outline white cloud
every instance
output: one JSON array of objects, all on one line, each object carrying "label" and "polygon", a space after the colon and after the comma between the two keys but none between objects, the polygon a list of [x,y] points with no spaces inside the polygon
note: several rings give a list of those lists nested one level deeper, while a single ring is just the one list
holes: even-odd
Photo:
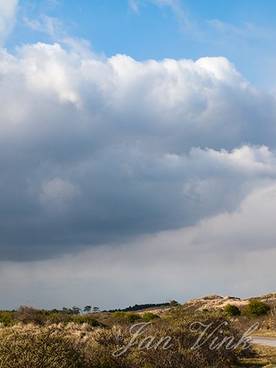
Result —
[{"label": "white cloud", "polygon": [[53,39],[60,39],[64,32],[62,23],[59,19],[45,15],[41,15],[38,19],[30,19],[26,17],[23,19],[26,26],[30,28],[31,30],[47,34],[49,36]]},{"label": "white cloud", "polygon": [[128,1],[129,7],[133,12],[138,13],[139,13],[139,0],[130,0]]},{"label": "white cloud", "polygon": [[8,36],[12,29],[15,21],[16,12],[18,3],[18,0],[0,0],[0,46],[4,42],[7,36]]},{"label": "white cloud", "polygon": [[193,31],[193,32],[197,31],[194,22],[192,22],[186,10],[183,6],[180,0],[130,0],[128,1],[129,7],[134,13],[138,14],[140,10],[141,5],[144,5],[148,3],[151,4],[155,5],[162,8],[163,7],[167,7],[175,16],[181,28],[182,29],[186,31],[186,30]]}]

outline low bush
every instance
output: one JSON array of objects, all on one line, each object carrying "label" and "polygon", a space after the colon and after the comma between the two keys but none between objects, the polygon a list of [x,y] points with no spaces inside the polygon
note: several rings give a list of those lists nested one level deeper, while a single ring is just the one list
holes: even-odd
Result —
[{"label": "low bush", "polygon": [[158,315],[150,312],[145,312],[147,313],[144,313],[142,317],[143,321],[148,322],[161,318]]},{"label": "low bush", "polygon": [[15,315],[16,320],[25,324],[32,323],[40,325],[43,325],[46,321],[46,315],[44,311],[35,309],[31,307],[25,306],[21,306],[18,310]]},{"label": "low bush", "polygon": [[245,307],[243,312],[244,312],[245,315],[256,317],[265,315],[269,312],[270,308],[271,307],[267,304],[259,300],[255,300],[257,299],[253,300],[250,300],[249,304]]},{"label": "low bush", "polygon": [[8,312],[2,311],[4,312],[0,312],[0,325],[5,326],[10,326],[14,324],[15,323],[14,314],[15,313],[6,311]]},{"label": "low bush", "polygon": [[76,315],[78,316],[74,316],[73,321],[74,322],[78,324],[87,324],[93,327],[99,327],[103,325],[100,323],[94,318],[88,315]]},{"label": "low bush", "polygon": [[126,318],[129,323],[134,323],[142,319],[142,318],[139,314],[131,313],[127,313]]},{"label": "low bush", "polygon": [[64,368],[84,368],[82,357],[80,352],[69,339],[65,339],[63,332],[56,329],[36,327],[21,327],[9,328],[2,330],[0,336],[0,367],[7,368]]},{"label": "low bush", "polygon": [[240,310],[237,306],[232,304],[229,304],[225,306],[224,310],[227,315],[231,317],[238,316],[242,315]]},{"label": "low bush", "polygon": [[[87,317],[93,319],[89,316],[74,316],[75,322],[51,325],[18,324],[11,327],[1,327],[0,332],[0,368],[141,368],[169,368],[173,367],[182,368],[229,368],[238,363],[239,358],[245,355],[241,347],[228,349],[227,342],[238,342],[241,336],[225,319],[214,314],[208,313],[188,312],[181,308],[175,308],[163,318],[157,318],[151,312],[144,313],[149,319],[156,318],[156,323],[147,323],[139,314],[129,313],[123,313],[113,315],[113,320],[124,321],[119,323],[115,322],[112,327],[106,328],[99,327],[95,329],[87,326]],[[142,325],[146,328],[133,340],[133,336],[137,332],[132,330],[134,326],[139,329]],[[33,311],[23,310],[24,321],[29,320],[29,314],[33,315]],[[218,349],[212,348],[211,344],[219,344],[227,339]],[[194,345],[200,337],[200,344],[197,349],[193,349]],[[208,330],[202,339],[202,330],[207,326]],[[248,349],[245,354],[251,354]],[[142,323],[136,326],[136,322]],[[55,314],[51,312],[51,317]]]},{"label": "low bush", "polygon": [[129,324],[130,323],[134,323],[140,320],[142,320],[142,318],[139,314],[128,312],[114,312],[112,315],[113,318],[119,323],[125,323]]}]

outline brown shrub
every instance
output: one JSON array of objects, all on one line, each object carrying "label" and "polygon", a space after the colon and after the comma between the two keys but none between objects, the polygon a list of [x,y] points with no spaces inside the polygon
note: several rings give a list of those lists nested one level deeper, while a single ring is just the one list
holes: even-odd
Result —
[{"label": "brown shrub", "polygon": [[[196,315],[186,314],[180,310],[146,325],[146,329],[136,340],[134,345],[129,347],[121,356],[113,353],[124,350],[133,336],[134,330],[130,331],[130,325],[125,324],[114,326],[110,328],[96,328],[88,324],[82,324],[70,323],[47,326],[29,325],[19,325],[0,329],[0,368],[139,368],[189,368],[223,368],[232,367],[244,353],[243,349],[228,350],[225,345],[216,350],[210,349],[210,340],[204,340],[199,349],[193,351],[192,347],[202,332],[191,328],[191,324],[198,321],[204,325],[211,325],[214,330],[225,321],[222,317],[204,313]],[[223,331],[219,333],[219,341],[225,337],[235,336],[236,342],[241,335],[232,328],[230,324],[224,324]],[[167,346],[163,345],[165,337],[171,337]]]},{"label": "brown shrub", "polygon": [[31,326],[15,326],[17,327],[3,329],[1,330],[0,339],[0,367],[5,368],[79,368],[83,367],[81,355],[77,348],[72,343],[72,342],[64,337],[62,332],[57,329],[47,328],[42,328]]}]

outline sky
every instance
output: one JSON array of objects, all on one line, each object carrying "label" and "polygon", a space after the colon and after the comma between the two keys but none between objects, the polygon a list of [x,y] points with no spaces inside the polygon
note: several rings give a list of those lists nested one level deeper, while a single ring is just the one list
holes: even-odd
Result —
[{"label": "sky", "polygon": [[0,0],[0,276],[1,308],[16,308],[21,305],[49,308],[88,304],[105,308],[121,307],[138,303],[156,303],[175,299],[181,301],[208,294],[250,296],[273,291],[275,276],[276,234],[274,222],[276,203],[276,85],[275,72],[276,4],[272,1],[242,1],[120,0],[112,2],[105,0],[82,1],[42,0]]},{"label": "sky", "polygon": [[[15,30],[8,40],[7,44],[11,49],[27,42],[52,42],[65,37],[73,37],[88,41],[95,52],[109,57],[118,54],[126,54],[138,60],[173,58],[195,59],[206,56],[223,56],[231,60],[242,74],[252,82],[266,88],[275,87],[270,83],[275,81],[273,70],[275,62],[276,12],[276,6],[275,1],[271,0],[260,1],[256,0],[211,0],[207,2],[203,0],[121,0],[114,1],[106,0],[66,0],[21,0],[18,6],[18,16]],[[10,0],[6,3],[12,3],[16,0]]]}]

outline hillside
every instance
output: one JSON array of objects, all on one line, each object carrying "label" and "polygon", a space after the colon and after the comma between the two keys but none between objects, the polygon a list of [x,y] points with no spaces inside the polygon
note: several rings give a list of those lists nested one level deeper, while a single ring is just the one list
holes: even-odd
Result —
[{"label": "hillside", "polygon": [[[252,335],[262,337],[276,338],[276,317],[274,311],[276,304],[276,293],[243,299],[231,296],[212,295],[190,300],[183,304],[172,303],[134,305],[123,310],[82,313],[78,307],[50,311],[40,310],[29,307],[20,307],[16,312],[0,311],[0,361],[11,361],[11,365],[4,367],[19,368],[26,366],[30,368],[37,367],[36,361],[38,353],[48,359],[45,367],[54,368],[63,367],[63,361],[67,363],[66,368],[139,368],[164,368],[168,367],[199,368],[223,368],[267,366],[276,363],[276,348],[256,344],[253,340],[245,346],[237,344],[252,326],[256,326]],[[136,338],[135,344],[129,345],[134,335],[132,328],[138,324],[146,327]],[[173,342],[168,349],[161,346],[168,337]],[[123,355],[114,356],[114,352],[123,350],[128,347]],[[193,349],[199,338],[203,341],[199,348]],[[203,326],[208,327],[202,336]],[[217,349],[213,349],[214,344],[219,344]]]},{"label": "hillside", "polygon": [[223,309],[226,305],[231,304],[241,308],[249,304],[250,300],[259,300],[265,303],[269,304],[272,309],[276,306],[276,293],[270,293],[262,296],[253,297],[242,299],[238,297],[230,296],[224,296],[214,295],[206,296],[201,298],[193,299],[185,303],[184,302],[184,306],[196,310],[212,310]]}]

